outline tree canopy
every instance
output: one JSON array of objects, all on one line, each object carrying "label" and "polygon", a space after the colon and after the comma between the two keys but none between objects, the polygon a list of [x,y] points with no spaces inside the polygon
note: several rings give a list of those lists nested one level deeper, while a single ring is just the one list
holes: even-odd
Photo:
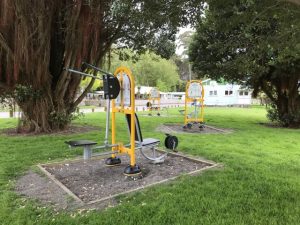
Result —
[{"label": "tree canopy", "polygon": [[[137,86],[149,86],[158,87],[160,91],[169,91],[174,90],[180,81],[177,67],[172,59],[166,59],[158,55],[153,52],[148,51],[142,54],[138,55],[131,50],[127,49],[118,52],[112,51],[105,63],[104,70],[114,72],[117,67],[121,66],[125,66],[131,69],[135,78],[135,82]],[[103,82],[100,80],[96,80],[91,90],[96,90],[102,88]],[[82,80],[80,86],[83,88],[88,85],[92,78],[87,78]],[[125,55],[126,55],[126,60],[121,56]]]},{"label": "tree canopy", "polygon": [[[179,76],[177,68],[175,64],[172,60],[167,60],[156,54],[148,51],[144,54],[140,55],[137,61],[129,60],[124,61],[119,59],[119,54],[111,54],[111,71],[114,71],[117,67],[121,65],[129,67],[132,71],[134,75],[135,79],[136,85],[145,86],[150,86],[157,87],[161,91],[169,91],[174,90],[179,83]],[[134,53],[128,50],[126,52],[127,55],[132,56]]]},{"label": "tree canopy", "polygon": [[202,75],[207,75],[214,79],[224,78],[228,81],[234,82],[238,82],[254,89],[254,96],[261,90],[272,100],[274,108],[269,115],[275,120],[279,121],[286,126],[300,126],[300,98],[299,94],[300,66],[300,10],[299,6],[280,1],[266,0],[257,0],[251,1],[245,0],[239,1],[221,0],[208,0],[209,7],[197,27],[197,31],[190,46],[189,53],[189,57],[193,64],[193,69]]},{"label": "tree canopy", "polygon": [[[18,0],[2,0],[0,4],[0,94],[11,93],[24,113],[30,131],[39,132],[65,128],[70,121],[71,114],[93,84],[93,79],[79,98],[77,93],[81,78],[72,75],[63,68],[72,68],[79,69],[82,61],[97,65],[100,65],[113,43],[120,48],[128,47],[138,51],[143,51],[148,48],[153,49],[166,57],[170,57],[170,41],[174,40],[177,27],[193,23],[199,16],[202,5],[196,0],[175,0],[165,1],[139,0],[135,1],[123,0],[32,0],[28,1]],[[165,47],[157,47],[162,39]]]}]

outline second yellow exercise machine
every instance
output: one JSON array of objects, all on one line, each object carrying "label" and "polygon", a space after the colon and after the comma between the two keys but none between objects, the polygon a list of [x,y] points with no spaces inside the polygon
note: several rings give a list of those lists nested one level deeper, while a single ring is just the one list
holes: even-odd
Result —
[{"label": "second yellow exercise machine", "polygon": [[155,87],[154,87],[150,90],[149,95],[148,101],[147,103],[147,107],[149,111],[149,115],[151,116],[152,115],[152,111],[157,111],[157,115],[160,116],[160,110],[161,108],[160,103],[161,99],[159,90]]},{"label": "second yellow exercise machine", "polygon": [[[204,126],[204,88],[201,80],[192,80],[187,82],[185,96],[185,101],[184,120],[184,124],[183,128],[185,129],[189,128],[190,129],[192,128],[193,124],[200,124],[199,128],[203,128]],[[192,106],[193,110],[193,111],[189,113],[190,109],[191,109],[190,105]]]}]

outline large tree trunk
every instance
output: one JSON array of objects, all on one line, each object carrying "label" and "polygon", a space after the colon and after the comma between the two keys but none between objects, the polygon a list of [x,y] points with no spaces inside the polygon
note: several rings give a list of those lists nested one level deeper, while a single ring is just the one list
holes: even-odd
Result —
[{"label": "large tree trunk", "polygon": [[45,96],[42,96],[44,97],[34,100],[28,100],[30,99],[20,102],[19,101],[19,105],[23,113],[24,113],[21,125],[23,127],[18,127],[19,132],[20,131],[26,129],[26,131],[30,131],[38,133],[39,132],[47,132],[51,130],[52,130],[52,124],[50,124],[49,117],[49,112],[51,112],[52,105],[53,105],[50,98]]},{"label": "large tree trunk", "polygon": [[283,79],[278,79],[275,85],[276,85],[277,95],[277,100],[275,103],[277,107],[279,118],[283,125],[287,127],[300,127],[300,97],[298,89],[298,77],[294,76],[293,76]]},{"label": "large tree trunk", "polygon": [[300,127],[300,94],[299,90],[300,86],[299,85],[300,75],[290,75],[288,76],[284,76],[281,78],[277,77],[276,79],[271,79],[271,82],[267,82],[270,84],[267,86],[265,81],[265,85],[262,85],[262,89],[272,101],[275,112],[270,118],[279,122],[284,126],[293,128]]},{"label": "large tree trunk", "polygon": [[63,67],[79,69],[82,61],[99,65],[103,57],[110,47],[112,41],[105,31],[105,27],[101,23],[103,15],[102,1],[96,2],[92,5],[87,4],[84,0],[67,0],[63,1],[59,0],[48,1],[34,0],[29,1],[17,0],[3,0],[0,4],[0,90],[11,93],[23,112],[26,120],[25,126],[29,131],[38,132],[48,132],[59,129],[63,129],[71,122],[72,114],[85,95],[93,84],[95,80],[91,81],[85,91],[78,97],[78,88],[82,77],[70,75]]},{"label": "large tree trunk", "polygon": [[[77,103],[74,103],[75,97],[72,92],[72,85],[68,85],[64,87],[61,87],[66,89],[60,91],[66,93],[61,96],[56,94],[55,92],[48,91],[32,90],[25,86],[17,87],[16,90],[20,92],[19,88],[20,89],[26,89],[34,95],[32,95],[21,97],[17,97],[19,106],[24,114],[24,120],[19,128],[20,131],[33,132],[37,133],[42,132],[49,132],[57,130],[61,130],[65,129],[74,117],[73,112],[75,111]],[[90,86],[94,83],[91,81]],[[22,94],[18,95],[22,96]],[[81,94],[82,96],[85,94]]]}]

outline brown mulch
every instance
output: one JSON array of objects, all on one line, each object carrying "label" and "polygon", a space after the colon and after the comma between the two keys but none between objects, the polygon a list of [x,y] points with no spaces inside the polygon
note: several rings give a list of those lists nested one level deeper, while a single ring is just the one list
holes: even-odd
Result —
[{"label": "brown mulch", "polygon": [[[146,160],[137,150],[136,155],[138,164],[142,170],[142,176],[135,178],[128,177],[123,174],[124,168],[129,164],[129,158],[126,156],[121,156],[122,162],[121,166],[107,167],[104,163],[104,159],[94,159],[87,161],[81,160],[42,165],[42,167],[52,174],[56,179],[64,185],[72,192],[82,200],[84,204],[84,208],[91,207],[90,203],[96,200],[99,204],[103,205],[99,208],[104,208],[113,203],[117,205],[115,198],[110,198],[104,201],[98,202],[97,200],[121,193],[125,191],[135,190],[156,183],[198,170],[202,168],[209,168],[215,164],[205,161],[195,161],[181,156],[173,155],[169,155],[164,163],[158,164],[153,164]],[[43,177],[31,171],[16,182],[16,191],[20,194],[36,199],[45,204],[54,206],[54,208],[61,209],[83,207],[83,205],[78,205],[73,201],[68,202],[67,194],[52,181],[45,177]]]}]

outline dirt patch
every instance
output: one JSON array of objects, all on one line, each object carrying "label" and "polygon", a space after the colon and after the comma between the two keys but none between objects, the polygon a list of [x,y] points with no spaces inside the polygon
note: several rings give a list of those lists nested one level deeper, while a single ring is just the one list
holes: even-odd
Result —
[{"label": "dirt patch", "polygon": [[87,132],[97,130],[99,131],[100,129],[99,127],[89,126],[79,126],[71,125],[64,130],[62,131],[56,131],[49,133],[29,133],[24,130],[25,131],[17,131],[17,129],[16,128],[12,128],[4,129],[0,131],[1,133],[10,136],[28,136],[47,135],[68,135]]},{"label": "dirt patch", "polygon": [[168,156],[165,162],[161,164],[152,164],[138,153],[136,155],[138,164],[141,168],[143,172],[141,178],[135,178],[124,176],[123,172],[125,167],[129,164],[129,158],[125,156],[121,156],[122,163],[120,166],[112,167],[107,167],[104,163],[104,159],[98,160],[91,160],[86,162],[82,161],[71,162],[67,163],[50,165],[44,165],[43,167],[65,186],[70,190],[85,203],[105,198],[126,191],[149,185],[149,184],[157,182],[177,176],[181,174],[186,174],[192,171],[198,170],[202,168],[210,166],[211,164],[203,162],[190,160],[179,156],[173,155]]},{"label": "dirt patch", "polygon": [[196,134],[194,133],[205,134],[216,134],[221,133],[225,134],[232,133],[233,131],[232,129],[218,128],[213,126],[207,125],[205,125],[205,127],[201,129],[200,129],[198,124],[194,124],[191,128],[184,129],[182,124],[163,124],[165,125],[160,125],[160,126],[156,128],[156,131],[167,133],[189,133]]},{"label": "dirt patch", "polygon": [[[48,175],[52,180],[47,179],[39,175],[30,173],[26,176],[20,179],[17,183],[17,191],[22,194],[39,200],[45,203],[51,203],[61,208],[74,207],[75,202],[79,207],[90,207],[96,204],[100,204],[102,208],[107,206],[116,204],[115,197],[121,194],[125,194],[130,192],[139,190],[153,185],[171,180],[183,174],[191,174],[217,166],[216,164],[194,158],[190,159],[186,157],[175,154],[170,154],[163,164],[152,164],[137,152],[136,155],[138,164],[142,169],[142,173],[141,177],[135,177],[135,178],[124,176],[123,172],[125,167],[129,162],[128,156],[121,156],[122,163],[120,166],[112,167],[105,166],[104,159],[94,159],[87,161],[80,160],[58,163],[41,165]],[[70,204],[70,197],[74,200]],[[76,197],[72,197],[73,193]]]},{"label": "dirt patch", "polygon": [[68,194],[61,190],[62,189],[51,180],[36,173],[31,170],[28,172],[16,182],[16,191],[22,195],[28,196],[36,200],[38,200],[44,203],[53,205],[56,209],[65,209],[74,201],[70,201]]}]

